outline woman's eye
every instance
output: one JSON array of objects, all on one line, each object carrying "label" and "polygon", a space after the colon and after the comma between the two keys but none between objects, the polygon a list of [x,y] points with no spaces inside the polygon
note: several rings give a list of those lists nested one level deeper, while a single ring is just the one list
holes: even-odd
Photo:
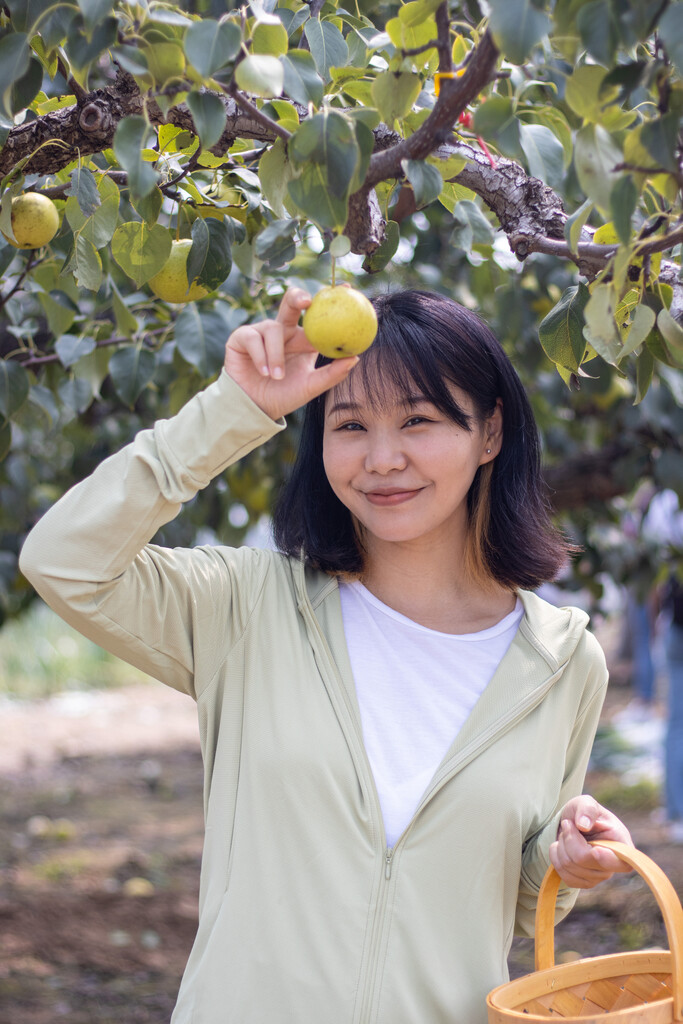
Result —
[{"label": "woman's eye", "polygon": [[414,416],[406,421],[405,426],[413,426],[433,422],[433,421],[424,416]]},{"label": "woman's eye", "polygon": [[334,429],[341,431],[360,430],[364,429],[360,423],[353,421],[340,424],[340,425]]}]

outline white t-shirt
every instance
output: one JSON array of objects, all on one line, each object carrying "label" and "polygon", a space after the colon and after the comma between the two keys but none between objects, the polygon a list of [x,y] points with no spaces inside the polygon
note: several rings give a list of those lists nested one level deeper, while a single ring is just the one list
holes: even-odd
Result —
[{"label": "white t-shirt", "polygon": [[524,612],[519,598],[514,610],[493,627],[473,634],[451,635],[426,628],[383,604],[359,582],[339,584],[344,627],[360,710],[364,740],[380,801],[388,844],[392,847],[409,822],[434,773],[496,669],[512,641]]}]

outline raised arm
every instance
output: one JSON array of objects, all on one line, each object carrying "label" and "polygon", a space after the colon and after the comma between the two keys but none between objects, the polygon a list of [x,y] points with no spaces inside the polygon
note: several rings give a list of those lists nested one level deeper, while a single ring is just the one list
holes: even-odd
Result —
[{"label": "raised arm", "polygon": [[[258,590],[259,558],[252,558],[247,569],[244,549],[165,549],[149,543],[156,531],[178,513],[182,505],[229,465],[285,427],[281,417],[345,377],[356,360],[343,360],[315,370],[316,355],[298,326],[299,313],[311,300],[301,289],[286,293],[276,319],[240,328],[227,340],[225,368],[218,380],[188,402],[176,416],[139,433],[131,444],[102,463],[91,476],[74,487],[44,515],[28,536],[20,557],[20,568],[48,604],[79,631],[118,656],[167,683],[194,695],[198,658],[204,659],[202,677],[208,677],[249,610],[250,597]],[[221,624],[200,650],[196,643],[197,627],[209,618]]]}]

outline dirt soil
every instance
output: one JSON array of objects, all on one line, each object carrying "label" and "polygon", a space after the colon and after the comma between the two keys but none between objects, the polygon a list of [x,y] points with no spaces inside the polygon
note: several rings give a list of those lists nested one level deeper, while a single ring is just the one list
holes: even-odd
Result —
[{"label": "dirt soil", "polygon": [[[158,684],[98,694],[71,694],[43,703],[2,706],[3,738],[0,761],[0,1021],[7,1024],[167,1024],[196,927],[199,866],[202,830],[202,769],[193,702]],[[637,875],[620,876],[580,896],[575,910],[556,932],[558,959],[668,945],[658,908],[647,886]],[[683,847],[668,843],[662,826],[651,823],[650,808],[624,813],[637,845],[658,862],[683,896]],[[510,963],[513,977],[533,969],[532,940],[515,940]],[[627,702],[630,693],[616,685],[605,715]],[[604,780],[590,777],[587,790]]]}]

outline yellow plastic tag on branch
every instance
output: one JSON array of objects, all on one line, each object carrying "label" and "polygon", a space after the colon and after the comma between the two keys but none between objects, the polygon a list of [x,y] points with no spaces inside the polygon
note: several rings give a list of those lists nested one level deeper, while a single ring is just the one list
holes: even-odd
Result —
[{"label": "yellow plastic tag on branch", "polygon": [[438,98],[440,92],[442,80],[451,79],[462,77],[465,73],[465,67],[454,72],[437,72],[434,77],[434,88],[435,94]]}]

